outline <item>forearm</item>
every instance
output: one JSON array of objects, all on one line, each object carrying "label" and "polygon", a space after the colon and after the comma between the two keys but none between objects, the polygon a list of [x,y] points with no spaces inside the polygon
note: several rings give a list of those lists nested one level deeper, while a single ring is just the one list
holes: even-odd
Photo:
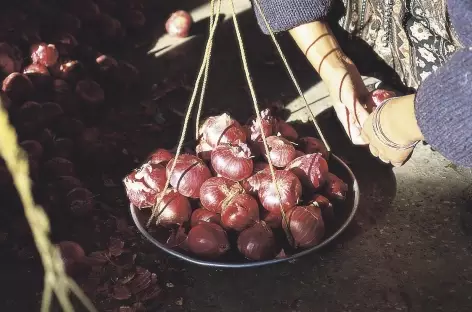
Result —
[{"label": "forearm", "polygon": [[344,55],[336,39],[332,33],[326,22],[316,21],[311,23],[305,24],[292,29],[289,32],[300,49],[305,55],[313,67],[324,81],[328,82],[334,78],[332,73],[344,73],[346,70],[346,63],[350,62]]}]

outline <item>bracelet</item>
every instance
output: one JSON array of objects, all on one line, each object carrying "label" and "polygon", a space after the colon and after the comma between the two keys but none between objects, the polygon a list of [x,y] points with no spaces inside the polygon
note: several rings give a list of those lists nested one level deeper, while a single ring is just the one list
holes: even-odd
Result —
[{"label": "bracelet", "polygon": [[387,103],[398,97],[393,97],[385,100],[377,107],[373,113],[372,121],[373,125],[373,132],[379,141],[385,145],[395,149],[402,150],[406,150],[415,147],[419,142],[418,140],[407,145],[401,145],[394,142],[389,139],[385,134],[382,129],[380,121],[380,114],[383,109]]}]

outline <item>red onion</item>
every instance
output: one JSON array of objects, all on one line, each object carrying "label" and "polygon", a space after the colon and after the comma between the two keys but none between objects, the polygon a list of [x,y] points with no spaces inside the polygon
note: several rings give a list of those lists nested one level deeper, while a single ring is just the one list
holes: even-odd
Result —
[{"label": "red onion", "polygon": [[105,95],[103,90],[98,83],[92,80],[82,80],[77,83],[76,88],[76,93],[81,100],[86,104],[95,105],[101,104],[104,100]]},{"label": "red onion", "polygon": [[[322,218],[320,209],[313,206],[296,206],[286,212],[286,214],[288,223],[290,228],[290,232],[293,238],[294,248],[309,248],[318,244],[323,238],[325,231],[325,226]],[[282,222],[283,227],[286,228],[285,222]]]},{"label": "red onion", "polygon": [[73,33],[77,32],[81,27],[81,21],[75,16],[66,12],[62,12],[56,16],[57,19],[58,29],[61,29],[63,31],[67,31]]},{"label": "red onion", "polygon": [[0,45],[0,73],[7,75],[11,74],[11,73],[20,71],[23,63],[23,58],[21,52],[18,48],[3,42]]},{"label": "red onion", "polygon": [[263,216],[261,219],[270,227],[274,229],[280,228],[282,225],[283,217],[282,219],[282,214],[279,212],[273,212],[265,211]]},{"label": "red onion", "polygon": [[274,133],[276,134],[278,133],[283,137],[291,141],[296,141],[298,138],[298,134],[296,130],[289,124],[284,121],[280,120],[278,120],[275,127]]},{"label": "red onion", "polygon": [[20,143],[21,148],[33,159],[39,161],[37,160],[41,160],[42,156],[43,156],[44,150],[42,146],[38,141],[32,140],[25,140]]},{"label": "red onion", "polygon": [[73,163],[66,159],[58,157],[54,157],[43,164],[43,169],[44,173],[51,177],[68,176],[74,176],[75,171]]},{"label": "red onion", "polygon": [[195,254],[204,258],[213,259],[217,258],[226,253],[230,249],[230,245],[226,233],[221,226],[216,224],[207,222],[198,224],[189,231],[187,241],[189,250]]},{"label": "red onion", "polygon": [[57,63],[56,66],[52,67],[52,71],[55,76],[62,79],[66,80],[70,82],[74,82],[78,80],[83,77],[85,72],[84,67],[80,61],[74,60],[68,60],[63,62]]},{"label": "red onion", "polygon": [[92,192],[85,188],[79,187],[71,190],[66,196],[65,201],[66,199],[66,204],[69,210],[76,216],[85,216],[89,214],[93,210],[94,204],[94,196]]},{"label": "red onion", "polygon": [[211,153],[213,149],[210,145],[205,142],[206,141],[201,140],[199,144],[196,147],[196,153],[198,157],[206,161],[210,161],[211,159]]},{"label": "red onion", "polygon": [[[211,177],[211,172],[202,160],[195,156],[187,154],[183,154],[177,157],[174,171],[170,177],[170,183],[178,192],[187,197],[195,198],[199,198],[200,190],[201,187],[204,182]],[[167,165],[166,170],[168,176],[169,176],[175,157]]]},{"label": "red onion", "polygon": [[33,84],[29,78],[25,75],[21,73],[15,72],[9,75],[3,80],[2,89],[10,99],[17,102],[21,102],[28,99],[32,94],[34,90]]},{"label": "red onion", "polygon": [[257,117],[253,117],[248,123],[249,127],[248,126],[249,137],[251,141],[256,142],[262,140],[262,132],[268,137],[272,135],[275,125],[275,119],[271,114],[270,109],[265,109],[260,112],[261,116],[262,131],[257,120]]},{"label": "red onion", "polygon": [[235,196],[236,194],[241,193],[242,190],[238,183],[227,179],[222,177],[211,177],[205,181],[202,185],[200,189],[200,200],[202,205],[207,209],[213,212],[217,213],[221,213],[221,204],[229,197]]},{"label": "red onion", "polygon": [[127,26],[134,29],[138,29],[144,26],[146,22],[146,19],[144,15],[141,11],[132,9],[125,12],[124,20]]},{"label": "red onion", "polygon": [[259,221],[259,207],[257,202],[252,196],[245,194],[238,194],[233,197],[229,198],[227,202],[223,202],[221,208],[221,224],[227,229],[231,229],[237,231],[241,231],[248,227],[252,225],[257,221]]},{"label": "red onion", "polygon": [[101,55],[97,57],[95,61],[98,66],[99,71],[102,73],[106,74],[110,74],[117,70],[118,66],[118,63],[115,58],[112,57],[108,55]]},{"label": "red onion", "polygon": [[263,207],[267,210],[275,213],[280,212],[280,204],[284,210],[284,211],[296,205],[302,193],[302,187],[298,178],[292,173],[288,171],[277,170],[275,173],[276,181],[280,194],[280,200],[279,198],[277,190],[273,182],[271,174],[263,175],[263,179],[258,191],[259,198]]},{"label": "red onion", "polygon": [[197,225],[202,222],[208,222],[218,224],[220,224],[221,219],[220,215],[208,210],[204,208],[199,208],[195,210],[194,210],[191,216],[191,227],[193,227]]},{"label": "red onion", "polygon": [[33,134],[41,128],[42,124],[42,107],[39,103],[32,101],[27,101],[21,106],[17,112],[17,116],[19,123],[19,128],[30,134]]},{"label": "red onion", "polygon": [[32,82],[34,86],[46,88],[52,81],[49,71],[47,67],[41,64],[37,63],[34,63],[24,68],[23,72]]},{"label": "red onion", "polygon": [[54,140],[54,148],[53,146],[54,153],[53,151],[54,156],[69,159],[73,157],[74,155],[74,144],[72,140],[68,138],[59,138]]},{"label": "red onion", "polygon": [[83,186],[82,182],[77,178],[72,176],[60,176],[52,182],[49,186],[54,189],[59,193],[62,195],[67,194],[71,191],[76,188],[82,188]]},{"label": "red onion", "polygon": [[295,152],[295,157],[296,155],[295,159],[296,158],[306,155],[304,152],[297,150]]},{"label": "red onion", "polygon": [[74,52],[74,50],[78,47],[78,43],[76,38],[71,34],[66,32],[61,32],[55,36],[53,41],[55,42],[56,47],[58,50],[60,55],[67,56],[71,56]]},{"label": "red onion", "polygon": [[158,193],[162,191],[166,182],[166,177],[165,168],[161,165],[155,165],[147,163],[130,173],[123,181],[129,201],[137,208],[144,208],[151,207],[155,204]]},{"label": "red onion", "polygon": [[76,273],[78,268],[82,262],[85,257],[85,253],[82,247],[78,243],[70,241],[63,241],[56,245],[58,249],[60,254],[67,274],[72,275]]},{"label": "red onion", "polygon": [[127,62],[121,60],[120,62],[119,60],[118,70],[117,74],[115,78],[118,82],[120,84],[124,86],[125,87],[129,87],[129,86],[134,84],[139,81],[139,74],[140,76],[138,69],[133,65]]},{"label": "red onion", "polygon": [[309,201],[310,205],[320,208],[322,215],[322,216],[324,220],[333,219],[334,217],[334,210],[333,206],[329,200],[325,197],[323,195],[315,194],[311,200]]},{"label": "red onion", "polygon": [[264,155],[266,159],[269,158],[274,166],[279,168],[283,168],[288,165],[291,161],[295,159],[296,152],[294,147],[287,139],[280,137],[275,136],[271,136],[266,139],[269,150],[269,156],[267,156],[263,142],[261,145],[261,151]]},{"label": "red onion", "polygon": [[242,181],[241,184],[244,190],[248,193],[252,195],[256,195],[259,189],[261,184],[266,180],[266,175],[271,175],[270,170],[268,167],[262,170],[261,170],[250,177]]},{"label": "red onion", "polygon": [[255,162],[254,164],[253,173],[255,174],[262,171],[267,169],[269,168],[269,164],[265,162]]},{"label": "red onion", "polygon": [[64,113],[62,108],[59,104],[52,102],[46,102],[41,104],[43,118],[43,122],[48,125],[49,125],[57,121]]},{"label": "red onion", "polygon": [[250,150],[247,145],[243,143],[239,143],[238,145],[224,144],[218,146],[212,151],[211,158],[211,164],[216,173],[228,179],[235,181],[240,181],[247,178],[252,174],[253,168],[253,162]]},{"label": "red onion", "polygon": [[174,156],[171,152],[165,149],[159,148],[153,152],[148,158],[148,162],[153,165],[157,165],[159,164],[166,165]]},{"label": "red onion", "polygon": [[300,146],[302,150],[305,154],[308,154],[321,153],[324,158],[328,160],[328,152],[326,147],[322,141],[316,138],[312,137],[304,137],[299,140],[300,142]]},{"label": "red onion", "polygon": [[180,194],[176,191],[172,189],[168,189],[163,197],[158,206],[156,215],[157,217],[156,224],[165,226],[176,225],[181,225],[186,222],[189,221],[192,213],[190,203],[187,198]]},{"label": "red onion", "polygon": [[33,62],[34,63],[38,63],[43,65],[47,67],[53,66],[57,61],[59,57],[59,54],[54,44],[38,43],[40,44],[36,44],[31,47],[31,58]]},{"label": "red onion", "polygon": [[224,113],[224,114],[217,116],[210,117],[205,121],[200,129],[199,133],[204,141],[209,144],[213,148],[220,144],[225,143],[229,143],[233,144],[246,142],[246,135],[245,131],[238,122],[231,118],[228,114]]},{"label": "red onion", "polygon": [[166,30],[169,35],[184,38],[188,36],[193,21],[191,16],[187,11],[180,10],[171,14],[171,15],[166,22],[165,25]]},{"label": "red onion", "polygon": [[324,191],[328,198],[334,199],[343,200],[347,197],[346,196],[348,189],[348,185],[341,179],[335,175],[331,173],[328,173],[327,176],[326,185]]},{"label": "red onion", "polygon": [[328,173],[328,165],[326,161],[319,152],[315,154],[310,154],[297,158],[290,163],[286,168],[286,170],[289,170],[297,176],[306,188],[307,187],[311,191],[316,190],[323,186],[326,181]]},{"label": "red onion", "polygon": [[375,107],[379,105],[384,101],[387,99],[395,96],[395,93],[392,91],[385,90],[381,89],[379,89],[372,91],[369,95],[369,102],[371,102],[372,107]]},{"label": "red onion", "polygon": [[278,250],[275,238],[273,233],[271,229],[263,221],[257,223],[251,227],[244,230],[239,236],[237,242],[238,249],[247,259],[259,261],[272,259],[276,257]]}]

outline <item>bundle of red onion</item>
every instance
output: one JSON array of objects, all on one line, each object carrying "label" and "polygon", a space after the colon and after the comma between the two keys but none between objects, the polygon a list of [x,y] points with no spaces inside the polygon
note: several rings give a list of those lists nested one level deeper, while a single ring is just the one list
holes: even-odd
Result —
[{"label": "bundle of red onion", "polygon": [[[199,138],[193,155],[183,154],[176,157],[175,169],[171,172],[175,157],[166,149],[159,149],[149,156],[145,164],[125,178],[124,183],[131,203],[140,209],[149,209],[156,205],[157,224],[170,230],[171,247],[186,250],[204,259],[218,259],[232,249],[238,250],[242,257],[256,262],[277,257],[282,250],[295,252],[300,248],[310,248],[321,242],[325,231],[325,222],[331,222],[335,216],[333,204],[345,198],[348,186],[328,170],[328,151],[319,139],[311,137],[298,138],[298,134],[292,126],[276,117],[267,109],[262,112],[261,128],[255,117],[244,126],[227,114],[207,118],[199,129]],[[169,177],[171,190],[161,197],[165,182]],[[262,141],[264,134],[269,150],[267,154]],[[273,164],[276,184],[274,183],[269,161]],[[282,239],[288,231],[293,240]],[[176,233],[180,234],[176,244]],[[282,222],[284,214],[287,222]]]}]

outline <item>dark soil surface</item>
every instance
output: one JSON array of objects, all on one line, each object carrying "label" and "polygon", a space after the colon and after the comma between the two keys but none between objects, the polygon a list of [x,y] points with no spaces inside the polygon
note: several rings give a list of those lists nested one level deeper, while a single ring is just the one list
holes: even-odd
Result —
[{"label": "dark soil surface", "polygon": [[[123,177],[140,163],[157,147],[173,148],[177,140],[206,39],[207,21],[196,23],[191,38],[156,56],[146,53],[164,33],[163,25],[169,13],[178,9],[191,10],[206,1],[109,1],[119,3],[143,3],[147,21],[144,31],[128,30],[126,38],[104,41],[97,27],[85,23],[77,35],[81,47],[89,46],[96,50],[132,64],[140,71],[135,81],[129,73],[114,82],[97,74],[83,51],[76,56],[89,69],[83,77],[97,79],[105,90],[105,103],[102,108],[65,112],[56,119],[42,122],[36,132],[21,132],[20,140],[35,138],[42,128],[51,128],[56,138],[67,137],[73,141],[73,150],[67,155],[75,166],[75,174],[93,194],[93,208],[79,216],[59,191],[59,200],[52,200],[48,193],[49,173],[40,168],[36,184],[39,202],[45,205],[50,216],[54,242],[68,240],[78,242],[93,260],[93,268],[85,271],[79,265],[75,273],[79,283],[94,301],[99,311],[278,311],[373,311],[472,311],[472,305],[472,208],[470,204],[470,180],[468,188],[452,174],[439,181],[426,173],[404,175],[399,182],[391,169],[370,158],[364,149],[351,147],[330,111],[319,117],[335,152],[350,164],[359,181],[361,189],[360,211],[345,233],[321,252],[287,263],[261,268],[238,270],[219,270],[185,263],[163,253],[144,240],[133,224],[121,181]],[[21,207],[15,199],[11,186],[1,184],[0,240],[2,257],[0,311],[37,311],[42,289],[42,269]],[[231,23],[226,20],[218,32],[205,105],[205,114],[227,111],[239,120],[246,120],[253,112]],[[257,93],[262,107],[278,103],[287,103],[296,98],[296,93],[268,38],[260,34],[250,10],[239,15]],[[10,30],[42,26],[40,35],[46,42],[57,31],[46,23],[47,18],[29,18],[41,13],[25,3],[40,2],[31,0],[13,5],[28,13],[28,18],[20,19],[8,29],[0,29],[0,40],[19,45],[27,63],[29,40]],[[318,83],[318,78],[288,37],[281,36],[281,42],[304,90]],[[81,119],[88,130],[80,135],[71,134],[70,118]],[[45,156],[38,161],[39,167],[58,152],[54,149],[45,149]],[[56,100],[50,93],[31,98],[41,103]],[[300,124],[298,128],[302,134],[314,135],[313,126]],[[21,103],[14,102],[9,112],[16,117]],[[436,170],[425,161],[419,160],[425,170]],[[24,126],[21,120],[12,118],[19,130]],[[69,80],[69,87],[75,88],[75,80]],[[57,0],[41,1],[53,5]],[[188,135],[193,136],[193,122]],[[10,12],[6,6],[0,13]],[[7,19],[0,16],[0,25]]]}]

